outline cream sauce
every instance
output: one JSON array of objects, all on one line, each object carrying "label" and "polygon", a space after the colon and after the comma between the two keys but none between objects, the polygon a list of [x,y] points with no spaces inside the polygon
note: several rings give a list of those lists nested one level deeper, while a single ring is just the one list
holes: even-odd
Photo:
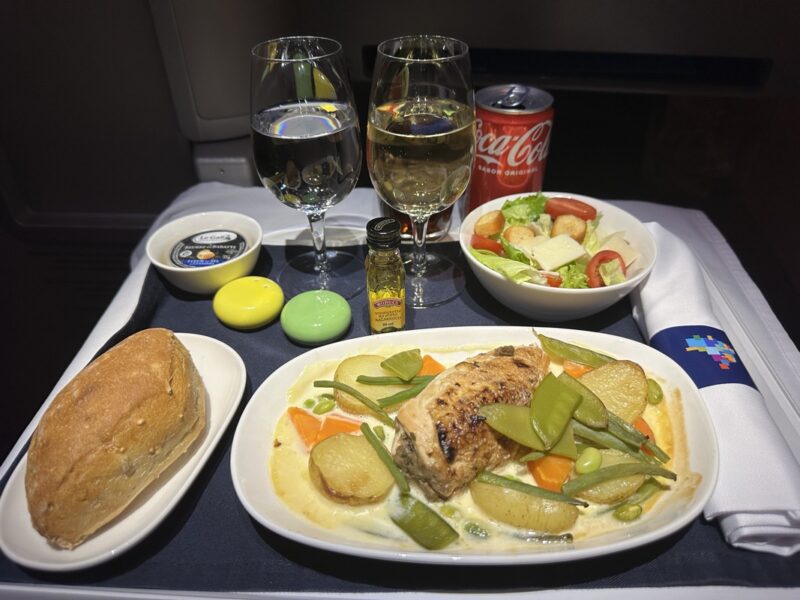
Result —
[{"label": "cream sauce", "polygon": [[[387,499],[379,503],[355,507],[334,502],[322,494],[311,481],[308,470],[309,452],[285,412],[274,431],[274,445],[269,468],[276,493],[290,508],[318,525],[333,530],[351,542],[375,541],[375,537],[388,539],[396,549],[420,550],[418,546],[389,520],[388,507],[398,499],[396,487]],[[446,504],[447,519],[460,534],[460,539],[450,549],[486,552],[529,552],[542,546],[520,538],[525,532],[489,518],[473,502],[468,489],[445,502],[429,502],[439,513]],[[682,428],[683,410],[679,392],[662,379],[649,373],[665,390],[665,399],[658,405],[647,405],[643,417],[652,428],[658,444],[673,458],[667,466],[678,474],[678,481],[665,493],[655,495],[643,506],[647,511],[664,504],[663,497],[677,495],[689,499],[700,480],[699,475],[688,472],[688,456],[685,435]],[[580,509],[581,515],[570,531],[576,541],[628,526],[613,518],[607,506],[594,504]],[[339,361],[326,361],[309,366],[288,392],[288,406],[300,406],[307,398],[314,398],[327,391],[313,386],[313,380],[332,379]],[[424,351],[449,368],[467,357],[486,350],[486,345],[477,345],[455,349],[425,347]],[[534,483],[525,466],[512,462],[497,470],[499,474],[510,475],[530,483]],[[466,523],[475,523],[489,533],[488,538],[482,539],[464,532]],[[337,414],[376,425],[381,423],[370,416],[342,413],[338,409],[327,414]],[[398,346],[373,350],[368,353],[387,356],[408,348]],[[386,447],[392,449],[394,431],[384,425]],[[412,492],[417,498],[424,499],[422,492],[412,483]],[[551,371],[558,376],[561,370],[560,365],[551,362]]]}]

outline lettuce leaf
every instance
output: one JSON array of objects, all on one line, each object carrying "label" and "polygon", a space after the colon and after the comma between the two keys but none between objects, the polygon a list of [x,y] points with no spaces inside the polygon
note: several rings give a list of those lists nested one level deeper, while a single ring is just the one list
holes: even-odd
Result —
[{"label": "lettuce leaf", "polygon": [[625,281],[626,277],[623,271],[619,260],[613,259],[598,266],[598,271],[602,279],[606,286],[617,284]]},{"label": "lettuce leaf", "polygon": [[521,283],[529,281],[536,283],[546,282],[545,278],[527,264],[506,258],[501,257],[487,250],[482,250],[470,249],[470,252],[475,259],[485,266],[499,273],[515,283]]},{"label": "lettuce leaf", "polygon": [[573,262],[556,269],[562,280],[561,288],[588,288],[588,277],[586,276],[584,268],[575,262]]},{"label": "lettuce leaf", "polygon": [[531,264],[531,261],[525,253],[510,243],[506,238],[501,235],[499,238],[500,243],[507,258],[527,264]]},{"label": "lettuce leaf", "polygon": [[508,225],[519,224],[527,224],[533,221],[536,216],[544,212],[547,197],[539,193],[512,199],[505,202],[502,207],[501,211]]},{"label": "lettuce leaf", "polygon": [[583,242],[584,247],[590,255],[594,255],[600,249],[600,241],[597,234],[597,229],[602,215],[598,213],[597,217],[595,219],[587,221],[587,227]]}]

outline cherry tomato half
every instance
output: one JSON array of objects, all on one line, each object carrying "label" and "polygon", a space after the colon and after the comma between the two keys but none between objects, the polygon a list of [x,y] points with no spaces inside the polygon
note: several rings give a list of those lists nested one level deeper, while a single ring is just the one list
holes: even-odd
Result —
[{"label": "cherry tomato half", "polygon": [[558,275],[543,274],[546,279],[548,286],[553,287],[561,287],[562,283],[562,278]]},{"label": "cherry tomato half", "polygon": [[470,241],[472,248],[477,249],[487,250],[496,254],[500,255],[503,249],[501,244],[488,238],[475,234],[473,234]]},{"label": "cherry tomato half", "polygon": [[567,214],[573,215],[585,220],[592,220],[596,218],[597,214],[597,210],[588,204],[578,200],[570,198],[558,197],[553,197],[546,200],[545,211],[554,219],[559,216]]},{"label": "cherry tomato half", "polygon": [[613,260],[619,260],[623,274],[627,274],[626,271],[624,261],[619,253],[611,250],[603,250],[594,255],[588,264],[585,271],[588,278],[588,284],[590,288],[602,287],[605,285],[599,271],[600,265]]}]

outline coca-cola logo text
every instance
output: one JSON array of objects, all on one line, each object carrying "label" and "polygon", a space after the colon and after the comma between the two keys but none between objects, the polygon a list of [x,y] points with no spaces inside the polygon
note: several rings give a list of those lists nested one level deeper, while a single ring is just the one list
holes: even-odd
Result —
[{"label": "coca-cola logo text", "polygon": [[[529,129],[520,135],[497,135],[492,131],[483,132],[483,119],[476,119],[477,128],[476,157],[491,165],[515,167],[524,164],[529,166],[536,162],[544,161],[548,156],[552,120],[548,120],[537,123]],[[506,154],[505,161],[500,160]]]}]

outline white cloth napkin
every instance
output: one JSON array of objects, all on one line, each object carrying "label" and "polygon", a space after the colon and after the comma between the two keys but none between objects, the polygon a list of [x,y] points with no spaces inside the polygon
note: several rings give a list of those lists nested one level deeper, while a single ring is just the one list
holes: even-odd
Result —
[{"label": "white cloth napkin", "polygon": [[[694,378],[711,415],[719,442],[720,466],[718,483],[704,512],[706,519],[718,519],[726,540],[733,546],[787,556],[800,551],[800,468],[767,410],[762,395],[753,387],[740,383],[722,383],[700,387],[709,382]],[[713,313],[705,282],[696,257],[682,240],[659,225],[651,222],[648,226],[656,241],[659,256],[646,282],[632,294],[634,318],[648,341],[666,329],[682,326],[705,326],[721,330],[720,324]],[[661,337],[672,334],[667,330]]]}]

